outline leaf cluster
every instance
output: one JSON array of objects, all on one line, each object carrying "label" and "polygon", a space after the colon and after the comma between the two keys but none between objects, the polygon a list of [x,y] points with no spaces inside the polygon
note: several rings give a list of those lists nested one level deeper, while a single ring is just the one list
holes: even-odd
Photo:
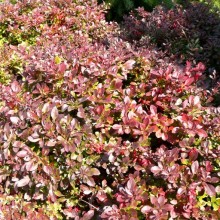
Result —
[{"label": "leaf cluster", "polygon": [[[205,66],[201,61],[196,63],[189,59],[174,56],[152,43],[140,47],[142,40],[124,39],[131,36],[131,31],[113,22],[109,23],[105,20],[105,6],[97,4],[96,0],[59,0],[44,0],[11,2],[6,0],[0,4],[0,24],[7,24],[2,32],[7,33],[2,43],[1,54],[5,56],[0,62],[1,71],[9,78],[0,81],[0,218],[8,220],[15,219],[125,219],[217,219],[220,215],[220,188],[219,184],[220,168],[220,125],[219,108],[212,106],[212,96],[219,90],[217,86],[209,90],[203,85]],[[24,39],[23,35],[34,27],[37,33]],[[17,35],[21,36],[19,41],[10,40],[7,36]],[[148,13],[142,10],[142,18]],[[120,37],[123,30],[124,36]]]}]

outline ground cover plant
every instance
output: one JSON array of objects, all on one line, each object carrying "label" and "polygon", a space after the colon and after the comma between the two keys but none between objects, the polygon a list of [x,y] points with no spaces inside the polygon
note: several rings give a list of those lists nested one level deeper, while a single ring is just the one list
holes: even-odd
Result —
[{"label": "ground cover plant", "polygon": [[212,105],[212,98],[218,91],[218,84],[210,90],[204,86],[205,72],[213,63],[207,58],[204,63],[191,57],[177,56],[146,39],[130,39],[131,32],[115,23],[105,22],[105,6],[97,4],[96,0],[58,0],[11,1],[5,0],[0,5],[0,139],[0,219],[77,219],[87,220],[92,219],[132,220],[139,219],[201,219],[208,220],[220,218],[220,125],[219,108]]}]

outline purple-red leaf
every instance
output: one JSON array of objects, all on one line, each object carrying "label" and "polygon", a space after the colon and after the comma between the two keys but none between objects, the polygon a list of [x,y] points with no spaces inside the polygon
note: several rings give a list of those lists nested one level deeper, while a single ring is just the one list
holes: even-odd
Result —
[{"label": "purple-red leaf", "polygon": [[130,189],[128,190],[133,191],[136,185],[136,184],[133,178],[130,178],[128,182],[127,183],[127,189]]},{"label": "purple-red leaf", "polygon": [[94,210],[89,210],[88,212],[83,215],[82,220],[91,220],[94,215]]},{"label": "purple-red leaf", "polygon": [[29,141],[34,143],[39,141],[41,139],[39,138],[34,138],[31,136],[29,136],[28,139]]},{"label": "purple-red leaf", "polygon": [[52,147],[56,145],[56,141],[54,140],[49,140],[46,144],[47,146]]},{"label": "purple-red leaf", "polygon": [[15,186],[19,187],[23,187],[27,185],[30,181],[30,180],[29,176],[25,176],[24,178],[20,180],[15,183]]},{"label": "purple-red leaf", "polygon": [[161,205],[159,206],[163,206],[165,204],[166,200],[164,196],[159,196],[158,201],[158,203]]},{"label": "purple-red leaf", "polygon": [[153,166],[152,168],[151,166],[151,172],[155,174],[159,174],[161,172],[161,168],[157,166]]},{"label": "purple-red leaf", "polygon": [[145,214],[149,213],[150,211],[151,213],[152,207],[147,205],[143,207],[142,206],[141,212]]},{"label": "purple-red leaf", "polygon": [[208,135],[206,131],[202,129],[197,129],[197,134],[201,137],[206,138]]},{"label": "purple-red leaf", "polygon": [[89,186],[94,187],[95,186],[95,182],[93,178],[90,176],[84,178],[84,182],[88,184]]},{"label": "purple-red leaf", "polygon": [[152,115],[156,115],[157,113],[157,109],[153,104],[152,106],[151,104],[150,109]]},{"label": "purple-red leaf", "polygon": [[128,61],[123,64],[125,65],[123,65],[126,70],[128,70],[132,69],[134,64],[135,64],[135,61],[133,60],[128,60]]},{"label": "purple-red leaf", "polygon": [[51,111],[51,116],[53,121],[55,122],[58,116],[58,110],[56,106],[55,105]]},{"label": "purple-red leaf", "polygon": [[194,161],[191,166],[191,167],[192,172],[194,175],[197,174],[199,166],[199,165],[198,161]]},{"label": "purple-red leaf", "polygon": [[194,101],[194,105],[196,105],[200,104],[200,97],[199,96],[195,96],[194,99],[193,103]]},{"label": "purple-red leaf", "polygon": [[18,93],[21,91],[21,88],[18,82],[16,81],[14,81],[11,86],[13,92]]},{"label": "purple-red leaf", "polygon": [[77,116],[80,118],[85,118],[85,115],[84,110],[81,106],[78,110]]},{"label": "purple-red leaf", "polygon": [[192,84],[193,82],[194,84],[195,79],[194,81],[194,77],[190,77],[192,78],[188,78],[185,82],[185,85],[188,86]]},{"label": "purple-red leaf", "polygon": [[203,184],[206,192],[210,197],[211,195],[211,197],[216,195],[215,187],[214,186],[210,184],[205,183]]},{"label": "purple-red leaf", "polygon": [[10,117],[11,122],[14,124],[19,124],[17,123],[21,120],[17,117],[15,116],[11,116],[13,117]]},{"label": "purple-red leaf", "polygon": [[38,168],[38,164],[36,163],[35,165],[34,161],[31,160],[31,161],[26,162],[25,164],[27,171],[31,171],[31,172],[36,170]]},{"label": "purple-red leaf", "polygon": [[59,64],[58,70],[60,73],[64,73],[66,69],[67,68],[65,63],[60,63],[62,64]]},{"label": "purple-red leaf", "polygon": [[23,150],[19,151],[16,155],[19,157],[23,157],[27,156],[27,151]]},{"label": "purple-red leaf", "polygon": [[90,188],[84,185],[81,185],[80,188],[86,196],[87,195],[88,195],[92,193],[92,189],[91,191]]}]

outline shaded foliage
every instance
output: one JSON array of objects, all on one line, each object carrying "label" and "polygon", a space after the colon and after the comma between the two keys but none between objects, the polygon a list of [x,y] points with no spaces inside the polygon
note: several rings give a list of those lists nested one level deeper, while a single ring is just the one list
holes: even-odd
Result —
[{"label": "shaded foliage", "polygon": [[[122,1],[114,0],[100,0],[97,2],[102,3],[104,2],[110,5],[110,8],[106,16],[107,20],[113,20],[120,21],[122,20],[124,15],[128,14],[128,13],[136,8],[140,7],[144,7],[144,9],[148,11],[152,11],[157,5],[161,5],[162,4],[168,8],[172,8],[174,6],[174,2],[173,1],[171,0],[120,0]],[[175,3],[182,3],[182,0],[176,0]]]},{"label": "shaded foliage", "polygon": [[170,10],[160,7],[155,8],[152,13],[146,12],[142,9],[138,9],[136,12],[126,17],[122,25],[123,30],[122,35],[123,39],[132,42],[136,41],[135,44],[139,47],[148,46],[151,42],[164,51],[170,56],[174,55],[178,57],[183,61],[188,60],[205,63],[209,69],[209,73],[213,71],[213,67],[218,73],[220,70],[220,63],[219,59],[220,55],[220,15],[218,11],[211,11],[210,7],[204,4],[198,3],[190,4],[184,9],[180,6]]},{"label": "shaded foliage", "polygon": [[220,4],[219,0],[119,0],[121,1],[115,0],[98,0],[98,4],[104,3],[108,4],[109,8],[106,15],[106,19],[109,21],[114,20],[120,22],[123,20],[123,16],[128,14],[139,7],[142,7],[147,11],[151,12],[156,6],[161,5],[167,9],[171,9],[177,5],[182,5],[183,7],[187,7],[190,3],[194,2],[198,2],[203,3],[207,5],[213,9],[214,8],[220,9]]}]

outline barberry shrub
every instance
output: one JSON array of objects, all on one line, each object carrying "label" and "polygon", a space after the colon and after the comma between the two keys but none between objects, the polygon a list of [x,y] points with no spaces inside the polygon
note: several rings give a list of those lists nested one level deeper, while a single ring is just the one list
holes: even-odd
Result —
[{"label": "barberry shrub", "polygon": [[107,20],[115,20],[119,22],[123,20],[123,16],[127,14],[136,8],[140,7],[144,7],[144,9],[148,11],[152,11],[155,6],[163,4],[166,8],[171,8],[177,3],[183,3],[187,0],[175,0],[175,2],[171,0],[119,0],[121,1],[115,0],[98,0],[98,3],[102,3],[104,2],[110,5],[106,15]]},{"label": "barberry shrub", "polygon": [[220,126],[219,109],[211,106],[211,97],[215,90],[209,91],[197,86],[205,69],[205,65],[199,61],[196,65],[188,60],[183,66],[176,57],[170,56],[150,44],[146,47],[140,47],[119,37],[120,27],[115,23],[106,23],[104,14],[105,8],[94,0],[83,1],[79,0],[40,0],[11,2],[7,0],[0,4],[1,52],[3,57],[0,61],[3,77],[0,81],[0,184],[0,219],[118,219],[216,219],[220,219],[220,188],[219,184],[220,168]]},{"label": "barberry shrub", "polygon": [[136,11],[125,17],[122,27],[125,31],[121,34],[124,40],[131,42],[136,41],[137,46],[142,47],[152,43],[164,51],[170,56],[177,56],[183,61],[188,60],[205,63],[210,73],[214,69],[219,72],[220,70],[220,63],[219,59],[220,55],[220,17],[219,10],[210,4],[196,2],[192,3],[188,2],[184,7],[178,5],[174,8],[170,10],[160,6],[156,7],[152,13],[146,11],[142,8],[137,9]]}]

